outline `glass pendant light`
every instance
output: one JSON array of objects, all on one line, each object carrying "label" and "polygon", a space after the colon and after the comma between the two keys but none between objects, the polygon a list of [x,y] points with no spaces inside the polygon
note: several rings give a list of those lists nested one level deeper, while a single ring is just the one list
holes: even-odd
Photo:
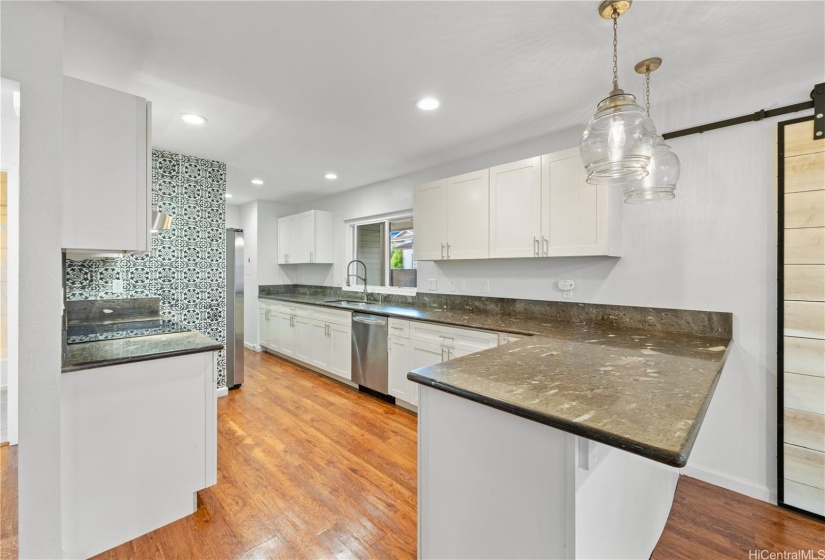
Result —
[{"label": "glass pendant light", "polygon": [[[680,163],[678,158],[660,135],[657,135],[649,167],[649,174],[639,181],[623,185],[624,203],[636,203],[653,202],[673,199],[675,195],[675,190],[680,174]],[[646,114],[650,115],[650,74],[661,66],[662,60],[658,58],[649,58],[638,63],[635,67],[636,73],[645,74],[645,84]]]},{"label": "glass pendant light", "polygon": [[619,88],[617,56],[617,24],[619,16],[630,8],[632,0],[605,0],[598,6],[601,17],[613,20],[613,90],[597,105],[597,111],[582,134],[580,145],[580,154],[587,172],[587,182],[591,184],[621,184],[636,181],[648,175],[648,166],[654,151],[654,141],[658,135],[654,124],[642,107],[637,104],[635,97]]}]

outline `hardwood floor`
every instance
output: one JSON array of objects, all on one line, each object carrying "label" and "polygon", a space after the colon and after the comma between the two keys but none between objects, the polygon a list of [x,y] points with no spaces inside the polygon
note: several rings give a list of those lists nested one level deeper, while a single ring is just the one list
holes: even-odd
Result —
[{"label": "hardwood floor", "polygon": [[[245,351],[247,378],[243,388],[219,400],[219,484],[200,493],[197,513],[98,556],[102,559],[139,559],[416,558],[416,418],[412,414],[269,355]],[[774,551],[824,548],[825,525],[784,510],[683,476],[679,483],[673,511],[653,558],[657,560],[719,558],[748,559],[748,550],[766,549]],[[0,550],[4,559],[17,557],[17,447],[0,449]]]},{"label": "hardwood floor", "polygon": [[[825,524],[767,503],[691,478],[682,476],[679,481],[674,502],[666,527],[652,556],[652,560],[737,559],[741,560],[776,558],[783,558],[781,552],[813,551],[811,558],[818,560],[825,557]],[[777,556],[758,556],[761,550],[777,552]]]}]

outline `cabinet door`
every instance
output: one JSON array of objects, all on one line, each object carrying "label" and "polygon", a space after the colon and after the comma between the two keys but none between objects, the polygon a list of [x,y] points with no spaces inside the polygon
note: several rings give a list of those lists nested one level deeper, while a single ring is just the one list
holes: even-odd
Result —
[{"label": "cabinet door", "polygon": [[448,213],[446,180],[421,186],[416,188],[414,206],[415,242],[414,252],[416,260],[440,260],[446,258],[447,229],[447,217]]},{"label": "cabinet door", "polygon": [[267,319],[269,347],[274,350],[280,351],[280,328],[279,313],[277,308],[270,308]]},{"label": "cabinet door", "polygon": [[259,345],[269,347],[270,345],[270,323],[269,316],[270,310],[264,307],[260,307],[259,312],[258,331]]},{"label": "cabinet door", "polygon": [[536,157],[491,168],[490,173],[490,258],[506,258],[543,256],[547,245],[547,238],[542,239],[541,230],[541,157]]},{"label": "cabinet door", "polygon": [[[448,260],[459,259],[480,259],[489,258],[489,170],[484,170],[448,179],[448,191],[447,248],[446,255]],[[416,224],[417,236],[420,226]]]},{"label": "cabinet door", "polygon": [[280,218],[278,221],[278,264],[287,264],[289,261],[289,253],[290,249],[289,242],[289,218]]},{"label": "cabinet door", "polygon": [[293,315],[286,313],[278,313],[279,323],[280,345],[280,352],[289,356],[295,356],[295,339],[294,330],[292,326]]},{"label": "cabinet door", "polygon": [[293,321],[294,341],[294,357],[299,360],[310,363],[312,359],[311,324],[311,320],[306,317],[295,316]]},{"label": "cabinet door", "polygon": [[599,187],[586,183],[586,173],[577,149],[573,149],[542,156],[543,211],[543,219],[547,221],[544,231],[549,240],[549,255],[554,256],[598,254],[599,238],[599,223],[607,220],[607,207],[600,208]]},{"label": "cabinet door", "polygon": [[287,263],[298,263],[305,262],[301,257],[301,253],[303,249],[302,240],[302,225],[300,215],[297,215],[288,217],[288,237],[289,243],[288,258]]},{"label": "cabinet door", "polygon": [[351,352],[352,348],[351,333],[351,325],[343,325],[329,324],[330,355],[329,362],[331,372],[346,379],[351,380]]},{"label": "cabinet door", "polygon": [[314,212],[308,212],[300,215],[299,220],[301,232],[301,243],[300,256],[301,262],[306,262],[311,263],[316,261],[315,234],[315,217]]},{"label": "cabinet door", "polygon": [[389,353],[389,377],[388,382],[389,390],[389,394],[397,399],[410,403],[412,403],[412,392],[414,383],[407,379],[407,373],[411,370],[410,365],[410,340],[403,338],[390,336],[388,345]]},{"label": "cabinet door", "polygon": [[311,359],[310,363],[314,366],[325,371],[330,371],[330,341],[328,333],[328,323],[313,320],[310,323],[311,336],[310,334]]},{"label": "cabinet door", "polygon": [[441,363],[446,359],[446,354],[445,349],[438,345],[434,344],[410,340],[410,370],[412,370]]},{"label": "cabinet door", "polygon": [[150,104],[144,99],[122,92],[64,76],[64,137],[71,140],[64,143],[63,226],[62,248],[85,250],[149,251],[151,171]]}]

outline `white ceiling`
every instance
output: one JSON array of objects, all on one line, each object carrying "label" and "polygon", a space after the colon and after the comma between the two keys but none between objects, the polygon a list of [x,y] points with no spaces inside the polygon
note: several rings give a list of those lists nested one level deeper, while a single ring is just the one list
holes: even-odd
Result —
[{"label": "white ceiling", "polygon": [[[65,74],[144,96],[153,102],[154,146],[227,162],[233,204],[259,199],[295,203],[381,181],[572,126],[585,125],[597,103],[610,88],[610,22],[596,16],[597,1],[566,2],[66,2]],[[636,61],[658,55],[666,61],[655,77],[655,97],[662,101],[764,76],[766,86],[776,79],[774,72],[795,68],[799,76],[821,77],[825,61],[825,4],[821,2],[663,2],[638,0],[620,22],[620,81],[625,89],[640,93],[641,78],[631,70]],[[412,103],[426,94],[440,98],[443,107],[431,113],[420,112]],[[200,129],[179,121],[179,113],[202,113],[210,122]],[[248,184],[254,176],[266,181],[260,188]],[[322,178],[330,170],[340,177],[334,182]]]}]

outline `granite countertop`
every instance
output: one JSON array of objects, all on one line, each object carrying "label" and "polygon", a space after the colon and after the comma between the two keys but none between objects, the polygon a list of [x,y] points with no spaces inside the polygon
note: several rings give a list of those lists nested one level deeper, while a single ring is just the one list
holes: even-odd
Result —
[{"label": "granite countertop", "polygon": [[645,317],[644,308],[614,307],[615,323],[547,320],[517,314],[483,313],[453,309],[425,308],[369,303],[360,309],[324,301],[330,296],[283,294],[262,295],[258,298],[307,304],[528,336],[518,341],[408,373],[408,378],[413,381],[673,466],[685,466],[726,359],[731,340],[729,335],[710,336],[661,330],[662,315],[669,315],[671,322],[692,321],[687,331],[715,333],[714,314],[708,314],[708,325],[697,325],[704,315],[693,311],[657,310],[656,317]]},{"label": "granite countertop", "polygon": [[223,345],[196,331],[187,331],[174,333],[80,343],[69,345],[63,362],[62,371],[64,373],[107,366],[210,351],[217,351],[223,349]]},{"label": "granite countertop", "polygon": [[685,466],[727,356],[730,339],[653,332],[635,329],[610,329],[580,325],[567,325],[564,334],[550,332],[411,372],[408,379],[450,393],[675,467]]}]

